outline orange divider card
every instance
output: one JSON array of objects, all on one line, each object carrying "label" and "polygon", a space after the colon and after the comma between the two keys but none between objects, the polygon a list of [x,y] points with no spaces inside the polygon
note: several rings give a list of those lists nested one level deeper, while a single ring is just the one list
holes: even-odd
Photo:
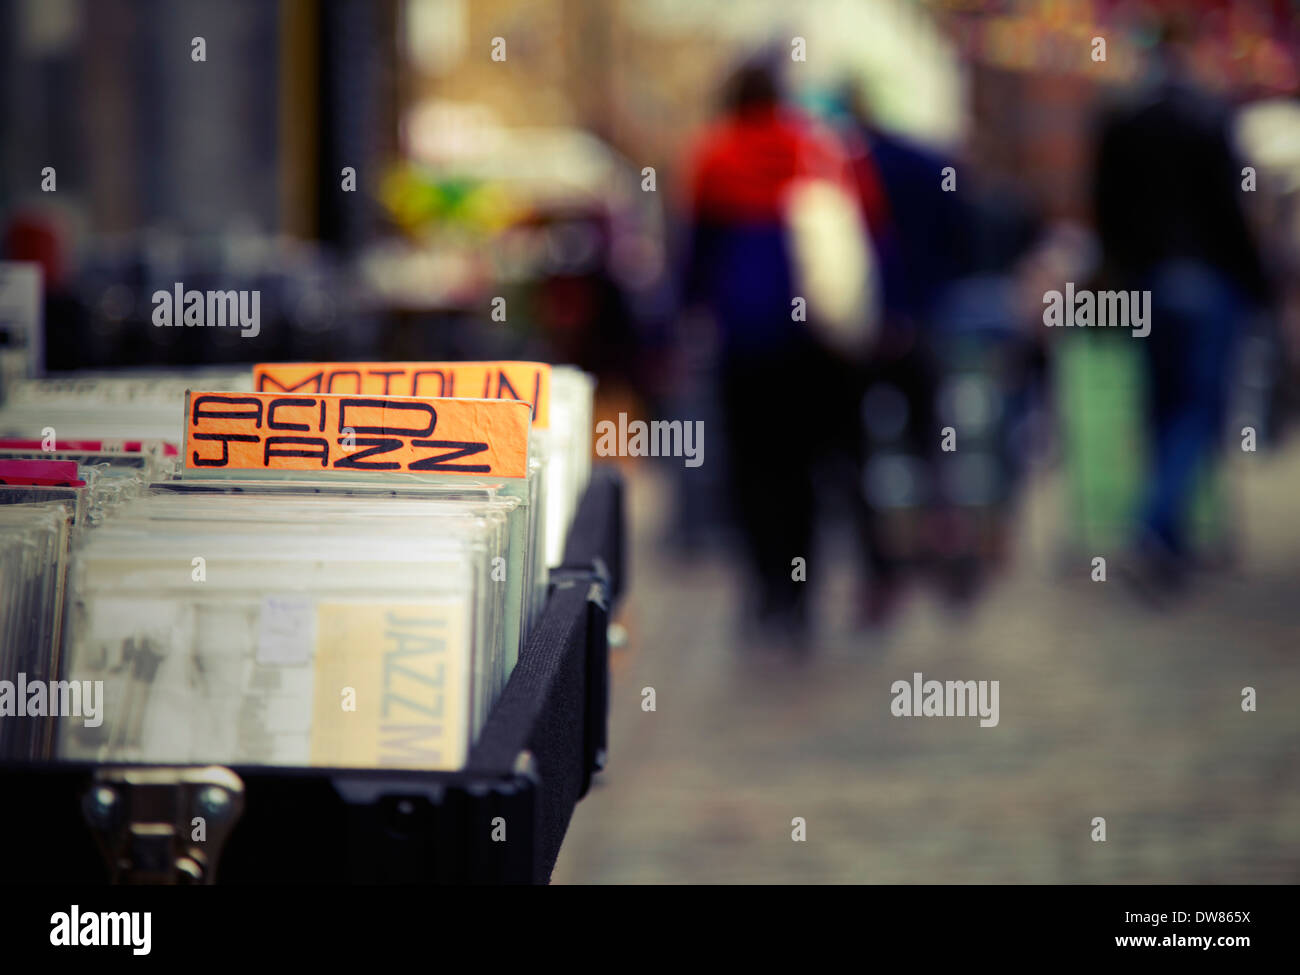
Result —
[{"label": "orange divider card", "polygon": [[544,363],[509,361],[474,362],[427,362],[261,363],[254,366],[254,389],[260,392],[291,392],[439,397],[471,397],[487,399],[513,399],[528,403],[533,409],[533,425],[539,429],[549,428],[551,365]]},{"label": "orange divider card", "polygon": [[187,472],[263,471],[418,472],[505,477],[526,477],[529,417],[529,404],[504,400],[189,391],[186,398],[184,467]]}]

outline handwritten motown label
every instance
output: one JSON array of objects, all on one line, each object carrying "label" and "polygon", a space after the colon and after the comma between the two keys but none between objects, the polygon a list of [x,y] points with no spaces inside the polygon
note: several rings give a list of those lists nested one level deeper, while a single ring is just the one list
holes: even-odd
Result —
[{"label": "handwritten motown label", "polygon": [[364,394],[421,397],[463,397],[516,400],[528,403],[533,412],[533,426],[545,430],[549,425],[551,366],[545,363],[506,361],[489,362],[265,363],[255,365],[253,387],[258,392],[295,392],[334,394]]},{"label": "handwritten motown label", "polygon": [[279,470],[307,472],[430,473],[515,477],[527,475],[528,404],[502,400],[216,392],[188,392],[186,396],[184,467],[188,475]]}]

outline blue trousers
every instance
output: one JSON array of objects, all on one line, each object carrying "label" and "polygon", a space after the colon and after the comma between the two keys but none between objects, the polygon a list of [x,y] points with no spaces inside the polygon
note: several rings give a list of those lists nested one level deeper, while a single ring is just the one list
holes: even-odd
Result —
[{"label": "blue trousers", "polygon": [[1149,375],[1148,404],[1153,466],[1141,516],[1144,527],[1164,543],[1176,556],[1188,554],[1187,513],[1199,474],[1213,458],[1222,435],[1234,369],[1235,352],[1246,305],[1237,288],[1224,274],[1201,262],[1182,260],[1163,263],[1152,270],[1143,285],[1151,291],[1150,334],[1132,340],[1144,343]]}]

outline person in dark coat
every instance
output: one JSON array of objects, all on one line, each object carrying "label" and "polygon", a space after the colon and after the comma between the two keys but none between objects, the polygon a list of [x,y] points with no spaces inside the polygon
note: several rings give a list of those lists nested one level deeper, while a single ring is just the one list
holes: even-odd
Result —
[{"label": "person in dark coat", "polygon": [[1190,555],[1185,516],[1199,475],[1211,463],[1222,434],[1237,341],[1250,308],[1267,304],[1270,290],[1259,252],[1249,230],[1242,206],[1242,168],[1231,146],[1228,108],[1191,79],[1185,33],[1176,21],[1168,22],[1157,52],[1154,75],[1132,100],[1111,110],[1101,126],[1095,180],[1095,209],[1108,287],[1150,291],[1150,334],[1141,339],[1149,382],[1148,417],[1153,447],[1152,468],[1140,516],[1139,560],[1146,583],[1177,585]]}]

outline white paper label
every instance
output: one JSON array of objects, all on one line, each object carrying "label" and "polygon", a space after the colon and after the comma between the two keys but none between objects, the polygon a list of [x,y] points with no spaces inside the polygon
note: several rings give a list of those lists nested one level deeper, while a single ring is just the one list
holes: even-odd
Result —
[{"label": "white paper label", "polygon": [[287,666],[304,665],[311,663],[315,641],[315,603],[307,596],[265,596],[261,609],[256,660],[259,665]]}]

